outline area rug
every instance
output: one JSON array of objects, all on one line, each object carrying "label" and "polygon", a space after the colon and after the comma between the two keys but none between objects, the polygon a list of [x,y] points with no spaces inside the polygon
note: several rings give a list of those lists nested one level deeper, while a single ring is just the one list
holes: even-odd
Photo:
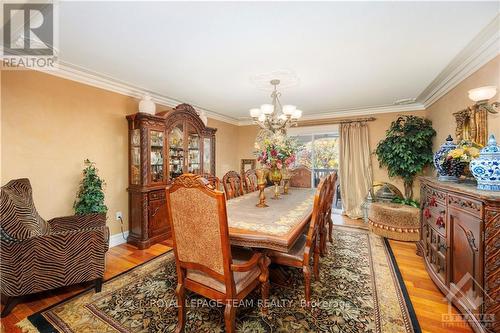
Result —
[{"label": "area rug", "polygon": [[[286,286],[273,284],[271,288],[270,307],[268,315],[262,315],[259,308],[259,293],[252,293],[237,309],[237,332],[341,332],[346,333],[369,332],[386,333],[421,332],[388,242],[366,230],[336,226],[334,230],[334,242],[328,247],[328,255],[321,259],[320,281],[312,283],[312,308],[304,308],[304,292],[302,271],[298,269],[287,269],[290,279]],[[32,315],[17,324],[24,332],[82,332],[121,332],[125,333],[148,332],[171,332],[175,329],[177,318],[176,299],[175,295],[176,275],[173,253],[169,252],[104,283],[102,292],[97,294],[92,290],[88,290],[48,309]],[[186,332],[224,332],[223,312],[224,308],[192,293],[188,293],[188,307]]]}]

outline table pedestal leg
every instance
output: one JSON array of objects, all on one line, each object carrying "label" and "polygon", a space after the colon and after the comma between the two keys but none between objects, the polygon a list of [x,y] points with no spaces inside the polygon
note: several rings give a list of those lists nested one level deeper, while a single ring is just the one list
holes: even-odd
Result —
[{"label": "table pedestal leg", "polygon": [[269,267],[270,281],[275,284],[283,286],[287,286],[291,277],[286,271],[283,267],[283,266],[275,264],[271,264]]}]

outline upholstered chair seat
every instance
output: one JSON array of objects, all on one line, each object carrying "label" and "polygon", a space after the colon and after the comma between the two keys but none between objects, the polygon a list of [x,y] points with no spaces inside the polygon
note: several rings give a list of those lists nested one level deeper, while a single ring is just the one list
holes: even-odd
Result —
[{"label": "upholstered chair seat", "polygon": [[280,257],[284,259],[296,260],[297,261],[302,261],[305,253],[306,249],[307,234],[302,234],[296,241],[294,245],[288,252],[274,251],[270,250],[266,252],[270,257]]},{"label": "upholstered chair seat", "polygon": [[[226,294],[226,284],[211,277],[209,275],[197,270],[187,270],[187,279],[192,280]],[[261,273],[259,266],[255,266],[248,271],[240,272],[235,272],[233,273],[236,290],[236,294],[242,291],[258,278]],[[253,250],[235,247],[231,247],[232,260],[233,264],[238,265],[248,262],[254,254]]]}]

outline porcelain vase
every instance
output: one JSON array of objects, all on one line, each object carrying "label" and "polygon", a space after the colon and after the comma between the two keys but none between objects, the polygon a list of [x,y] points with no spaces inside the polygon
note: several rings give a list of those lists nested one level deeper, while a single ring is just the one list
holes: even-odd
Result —
[{"label": "porcelain vase", "polygon": [[494,135],[492,134],[489,138],[487,146],[481,150],[479,158],[472,160],[470,164],[470,170],[477,181],[477,188],[481,190],[494,191],[500,191],[500,147],[498,146]]}]

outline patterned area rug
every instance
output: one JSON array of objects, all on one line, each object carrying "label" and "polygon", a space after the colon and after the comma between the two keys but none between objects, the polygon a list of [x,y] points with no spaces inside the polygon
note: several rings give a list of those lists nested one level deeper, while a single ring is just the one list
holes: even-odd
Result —
[{"label": "patterned area rug", "polygon": [[[312,284],[312,309],[304,308],[304,292],[302,272],[298,269],[286,269],[291,278],[288,286],[271,285],[270,313],[266,316],[261,315],[258,305],[259,293],[252,293],[237,309],[237,332],[373,332],[382,333],[421,332],[415,316],[388,243],[381,237],[371,234],[366,230],[336,226],[334,230],[334,243],[328,247],[328,256],[321,259],[320,281]],[[26,318],[17,324],[24,332],[125,332],[171,332],[175,329],[177,318],[175,291],[176,275],[173,253],[169,252],[106,282],[101,293],[95,294],[93,290],[86,291],[64,302]],[[188,311],[186,332],[224,332],[223,307],[194,294],[188,294]]]}]

